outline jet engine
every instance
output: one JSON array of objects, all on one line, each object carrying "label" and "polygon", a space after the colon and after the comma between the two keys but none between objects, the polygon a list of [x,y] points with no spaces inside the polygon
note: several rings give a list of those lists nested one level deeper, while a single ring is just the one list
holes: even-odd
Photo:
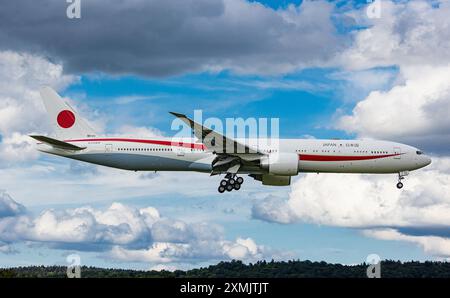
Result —
[{"label": "jet engine", "polygon": [[273,153],[266,156],[262,157],[260,163],[261,168],[267,171],[270,175],[285,176],[293,176],[297,175],[299,170],[298,166],[299,162],[299,158],[297,154],[293,153]]}]

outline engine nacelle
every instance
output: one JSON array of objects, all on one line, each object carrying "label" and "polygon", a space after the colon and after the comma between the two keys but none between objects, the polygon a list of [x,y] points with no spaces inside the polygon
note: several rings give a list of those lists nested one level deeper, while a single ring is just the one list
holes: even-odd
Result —
[{"label": "engine nacelle", "polygon": [[272,175],[287,176],[293,176],[297,175],[299,170],[298,166],[299,162],[299,156],[295,153],[273,153],[267,156],[266,156],[261,159],[261,168],[268,171],[268,173]]}]

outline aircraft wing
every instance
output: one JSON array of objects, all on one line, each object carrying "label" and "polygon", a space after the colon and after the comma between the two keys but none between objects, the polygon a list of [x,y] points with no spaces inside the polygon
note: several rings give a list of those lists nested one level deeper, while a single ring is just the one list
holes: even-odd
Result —
[{"label": "aircraft wing", "polygon": [[172,112],[169,112],[173,115],[178,118],[191,127],[196,137],[205,145],[208,150],[213,152],[217,154],[221,154],[223,153],[236,156],[244,154],[261,154],[257,149],[251,148],[248,144],[243,144],[235,140],[229,138],[190,119],[186,115]]},{"label": "aircraft wing", "polygon": [[35,135],[31,135],[29,136],[41,142],[49,145],[58,149],[69,150],[74,150],[76,151],[85,149],[87,147],[81,147],[62,141],[48,137],[44,136]]},{"label": "aircraft wing", "polygon": [[230,173],[237,173],[241,165],[246,162],[251,162],[258,161],[263,154],[256,149],[248,145],[227,137],[222,134],[204,126],[201,124],[194,121],[183,114],[171,112],[170,113],[184,122],[192,129],[195,135],[204,145],[207,149],[217,155],[216,159],[212,162],[213,168],[212,175],[225,172]]}]

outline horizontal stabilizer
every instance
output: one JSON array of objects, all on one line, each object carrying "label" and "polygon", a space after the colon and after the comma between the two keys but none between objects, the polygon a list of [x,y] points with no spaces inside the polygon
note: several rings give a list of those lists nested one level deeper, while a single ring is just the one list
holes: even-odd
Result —
[{"label": "horizontal stabilizer", "polygon": [[82,150],[86,148],[87,147],[81,147],[62,141],[48,137],[44,136],[31,135],[29,136],[39,141],[49,145],[56,148],[66,150]]}]

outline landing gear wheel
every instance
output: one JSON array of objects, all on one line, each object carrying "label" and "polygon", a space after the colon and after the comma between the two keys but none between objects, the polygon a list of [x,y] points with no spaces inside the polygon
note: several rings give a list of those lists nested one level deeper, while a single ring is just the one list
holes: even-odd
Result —
[{"label": "landing gear wheel", "polygon": [[404,177],[406,176],[410,173],[407,171],[403,171],[398,173],[398,181],[397,185],[396,185],[398,189],[401,189],[403,187],[403,183],[401,181],[406,178]]},{"label": "landing gear wheel", "polygon": [[225,191],[231,192],[233,190],[239,190],[244,180],[242,177],[239,177],[235,174],[227,173],[223,180],[221,180],[219,186],[218,190],[221,194]]}]

